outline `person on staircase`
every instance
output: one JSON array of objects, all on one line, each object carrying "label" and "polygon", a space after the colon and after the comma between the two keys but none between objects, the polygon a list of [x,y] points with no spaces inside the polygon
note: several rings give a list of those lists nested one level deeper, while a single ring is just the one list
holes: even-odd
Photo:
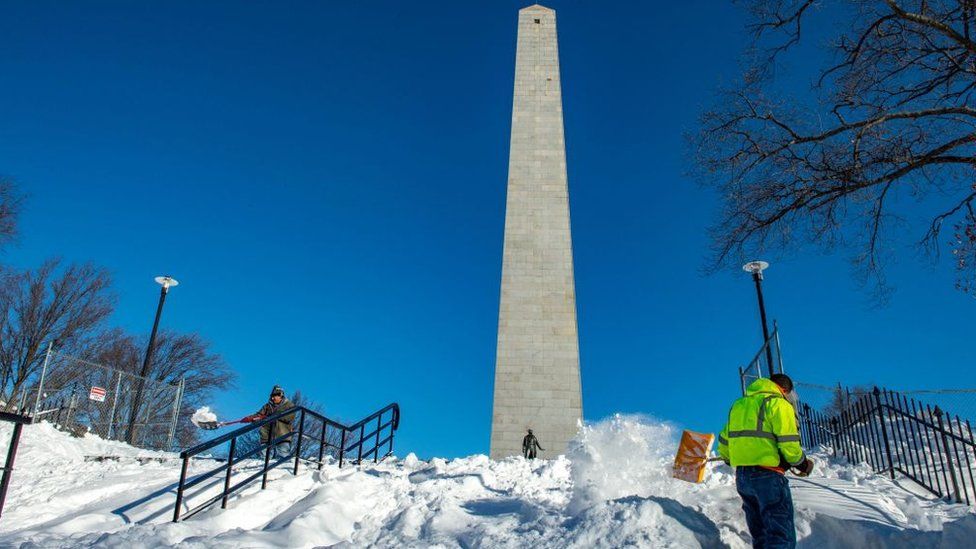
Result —
[{"label": "person on staircase", "polygon": [[[292,413],[281,417],[277,421],[263,425],[260,429],[260,438],[262,446],[281,437],[286,437],[278,440],[272,450],[275,457],[281,458],[291,454],[292,446],[291,441],[292,423],[296,414]],[[281,386],[275,385],[270,394],[269,401],[263,405],[257,413],[247,417],[243,420],[250,423],[296,407],[286,396]]]},{"label": "person on staircase", "polygon": [[540,445],[537,439],[533,433],[532,429],[528,429],[527,434],[523,439],[522,448],[524,457],[528,459],[535,459],[537,455],[536,449],[544,451],[544,449]]},{"label": "person on staircase", "polygon": [[813,462],[806,457],[801,446],[795,411],[787,396],[793,389],[793,381],[786,374],[773,374],[769,379],[759,378],[747,387],[745,396],[735,401],[730,410],[727,423],[719,436],[718,453],[726,463],[736,468],[736,485],[755,548],[792,548],[796,546],[796,536],[792,498],[785,471],[792,469],[798,476],[807,477],[813,469]]}]

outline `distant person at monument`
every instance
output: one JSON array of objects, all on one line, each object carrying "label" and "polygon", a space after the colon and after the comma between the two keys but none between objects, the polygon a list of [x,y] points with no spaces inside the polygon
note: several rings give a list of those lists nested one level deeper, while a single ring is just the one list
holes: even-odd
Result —
[{"label": "distant person at monument", "polygon": [[807,477],[813,469],[813,462],[805,456],[801,446],[795,411],[787,396],[793,389],[793,381],[784,374],[774,374],[768,379],[761,378],[748,385],[745,396],[735,401],[730,410],[727,423],[719,436],[719,454],[727,463],[736,468],[736,485],[755,548],[792,548],[796,546],[793,502],[785,471],[792,469],[798,476]]},{"label": "distant person at monument", "polygon": [[[244,422],[250,423],[295,407],[293,403],[286,397],[283,389],[276,384],[272,389],[268,402],[264,404],[258,412],[244,418]],[[262,446],[275,439],[292,433],[292,423],[296,414],[292,413],[284,416],[273,422],[260,427],[260,438]],[[280,458],[291,454],[291,437],[289,436],[274,444],[273,455]]]},{"label": "distant person at monument", "polygon": [[537,455],[536,449],[544,451],[544,449],[540,445],[532,430],[528,428],[527,435],[523,438],[522,447],[524,457],[528,459],[535,459]]}]

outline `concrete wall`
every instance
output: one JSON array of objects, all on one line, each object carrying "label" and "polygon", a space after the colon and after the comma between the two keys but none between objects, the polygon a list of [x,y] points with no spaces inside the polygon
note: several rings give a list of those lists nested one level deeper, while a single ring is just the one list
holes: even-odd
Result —
[{"label": "concrete wall", "polygon": [[553,457],[565,451],[568,441],[575,436],[582,413],[576,309],[555,11],[536,5],[520,10],[519,15],[501,295],[498,332],[490,456],[497,459],[521,453],[521,442],[527,428],[532,428],[545,450],[539,457]]}]

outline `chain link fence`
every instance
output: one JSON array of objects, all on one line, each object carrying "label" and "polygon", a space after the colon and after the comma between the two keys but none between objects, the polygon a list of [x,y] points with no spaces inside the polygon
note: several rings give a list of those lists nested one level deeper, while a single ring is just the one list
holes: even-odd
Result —
[{"label": "chain link fence", "polygon": [[778,328],[774,325],[774,329],[768,340],[764,344],[749,363],[744,367],[739,367],[739,374],[741,389],[744,396],[747,387],[756,379],[768,377],[774,373],[784,373]]},{"label": "chain link fence", "polygon": [[48,420],[76,434],[92,433],[106,439],[124,441],[139,447],[164,450],[172,449],[183,392],[184,383],[172,384],[158,381],[48,349],[42,370],[23,395],[22,409],[32,410],[35,420]]}]

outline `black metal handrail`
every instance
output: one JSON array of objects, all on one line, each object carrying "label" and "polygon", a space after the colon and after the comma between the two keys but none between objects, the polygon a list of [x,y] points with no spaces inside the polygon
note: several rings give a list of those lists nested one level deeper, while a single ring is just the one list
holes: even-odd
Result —
[{"label": "black metal handrail", "polygon": [[876,388],[869,394],[857,399],[838,414],[831,416],[813,409],[805,404],[798,408],[802,438],[806,446],[824,445],[832,448],[835,455],[844,455],[851,461],[868,463],[876,473],[889,475],[893,479],[900,473],[936,496],[971,505],[976,503],[976,442],[969,421],[950,416],[937,406],[932,407],[892,391]]},{"label": "black metal handrail", "polygon": [[0,515],[1,517],[9,485],[14,467],[15,460],[23,425],[33,423],[33,418],[29,416],[15,414],[4,412],[0,412],[0,421],[5,421],[14,423],[12,434],[9,445],[7,455],[3,468],[2,477],[0,477]]},{"label": "black metal handrail", "polygon": [[[337,454],[339,468],[343,466],[347,452],[357,451],[356,464],[361,463],[363,459],[372,456],[374,463],[392,454],[395,432],[399,427],[400,411],[397,403],[391,403],[349,427],[302,406],[279,412],[225,434],[182,451],[180,455],[182,462],[180,479],[178,487],[173,521],[185,520],[221,500],[221,508],[226,508],[229,496],[257,479],[262,478],[261,488],[266,489],[268,471],[294,458],[293,474],[297,475],[300,461],[304,460],[317,465],[319,470],[323,467],[325,453],[330,448]],[[240,437],[292,415],[297,416],[298,429],[279,436],[241,455],[236,455],[237,442]],[[230,446],[226,462],[187,481],[189,459],[228,442]],[[217,476],[225,472],[223,487],[220,493],[181,513],[187,490]],[[233,484],[234,464],[254,456],[264,450],[263,466],[252,474]],[[271,461],[274,446],[297,435],[293,450],[294,456],[289,455]],[[318,445],[317,459],[302,458],[302,448],[304,440],[310,440]],[[306,432],[306,418],[321,424],[317,437]],[[348,435],[359,430],[359,439],[347,447]],[[375,419],[377,428],[366,435],[365,428]],[[338,444],[332,442],[329,433],[330,427],[338,436]],[[380,456],[380,448],[388,445],[386,453]],[[374,442],[373,446],[364,448],[370,440]],[[388,430],[388,435],[381,439],[381,435]]]}]

